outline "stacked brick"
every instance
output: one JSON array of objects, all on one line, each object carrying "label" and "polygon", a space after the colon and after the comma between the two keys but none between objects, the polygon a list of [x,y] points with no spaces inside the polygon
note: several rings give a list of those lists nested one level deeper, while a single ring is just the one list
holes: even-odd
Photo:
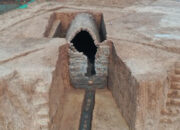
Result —
[{"label": "stacked brick", "polygon": [[75,49],[73,45],[70,45],[69,50],[69,62],[70,80],[72,85],[76,88],[103,88],[108,85],[107,84],[108,67],[109,61],[109,47],[106,43],[102,43],[98,48],[97,50],[95,62],[95,68],[96,74],[92,76],[86,76],[87,70],[88,65],[87,58],[84,54],[79,52]]}]

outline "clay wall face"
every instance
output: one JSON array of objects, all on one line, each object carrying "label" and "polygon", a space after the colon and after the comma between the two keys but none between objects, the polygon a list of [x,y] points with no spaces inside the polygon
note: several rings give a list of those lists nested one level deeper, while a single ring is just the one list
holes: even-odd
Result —
[{"label": "clay wall face", "polygon": [[134,77],[131,75],[130,71],[126,66],[120,59],[116,54],[114,46],[111,43],[110,59],[108,79],[108,87],[112,92],[112,94],[115,100],[118,105],[123,116],[127,122],[129,126],[132,130],[134,130],[136,114],[136,110],[137,104],[136,105],[137,92],[138,84]]},{"label": "clay wall face", "polygon": [[[123,116],[127,122],[131,130],[162,130],[167,129],[167,130],[179,128],[175,121],[172,120],[171,116],[177,117],[178,114],[172,110],[176,110],[174,106],[178,104],[171,104],[169,105],[167,101],[168,97],[167,96],[170,91],[170,85],[172,82],[170,77],[172,72],[170,73],[165,72],[159,76],[152,74],[136,75],[131,73],[131,71],[126,64],[121,59],[116,52],[116,48],[111,43],[110,56],[110,61],[108,75],[108,87],[111,91],[114,98]],[[174,98],[171,99],[174,100]]]},{"label": "clay wall face", "polygon": [[59,120],[61,119],[63,112],[64,97],[65,93],[65,89],[69,89],[70,88],[69,79],[68,61],[68,44],[64,45],[59,48],[59,54],[57,62],[55,72],[54,70],[53,75],[51,87],[49,91],[49,106],[50,112],[49,110],[50,121],[51,121],[49,125],[49,129],[52,130],[56,130],[60,128],[60,125]]}]

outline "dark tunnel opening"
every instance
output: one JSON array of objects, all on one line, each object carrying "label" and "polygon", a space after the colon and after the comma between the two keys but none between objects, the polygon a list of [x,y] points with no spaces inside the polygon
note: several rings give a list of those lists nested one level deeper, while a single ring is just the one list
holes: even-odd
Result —
[{"label": "dark tunnel opening", "polygon": [[97,47],[96,47],[93,39],[90,34],[86,31],[81,31],[72,39],[71,44],[72,42],[74,46],[79,52],[83,52],[83,54],[87,56],[88,62],[87,73],[84,75],[88,76],[91,76],[96,74],[95,69],[95,56],[97,51]]}]

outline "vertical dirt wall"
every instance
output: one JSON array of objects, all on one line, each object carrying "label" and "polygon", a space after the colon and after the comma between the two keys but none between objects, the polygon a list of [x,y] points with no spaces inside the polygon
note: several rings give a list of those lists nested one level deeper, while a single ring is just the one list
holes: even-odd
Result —
[{"label": "vertical dirt wall", "polygon": [[63,110],[64,96],[66,89],[69,89],[70,87],[68,64],[68,44],[65,44],[59,48],[59,55],[58,60],[56,66],[56,68],[53,74],[53,79],[50,90],[49,94],[49,98],[50,104],[49,102],[50,112],[50,126],[49,124],[50,130],[57,130],[61,127],[58,125],[60,125],[59,121],[62,117],[63,112],[61,111]]},{"label": "vertical dirt wall", "polygon": [[114,98],[119,107],[122,114],[125,119],[131,130],[134,130],[136,114],[136,104],[137,92],[138,84],[134,77],[132,76],[130,71],[117,55],[114,47],[112,43],[111,42],[110,57],[109,71],[108,80],[108,86],[111,91]]},{"label": "vertical dirt wall", "polygon": [[130,128],[130,130],[157,130],[159,127],[159,121],[161,117],[161,111],[164,108],[166,99],[167,99],[167,90],[169,87],[170,82],[168,78],[167,72],[163,72],[158,74],[154,73],[149,73],[142,75],[132,75],[131,71],[130,70],[120,58],[116,53],[116,49],[111,42],[110,62],[109,66],[108,85],[109,88],[112,92],[112,94],[116,102],[119,107],[122,114]]}]

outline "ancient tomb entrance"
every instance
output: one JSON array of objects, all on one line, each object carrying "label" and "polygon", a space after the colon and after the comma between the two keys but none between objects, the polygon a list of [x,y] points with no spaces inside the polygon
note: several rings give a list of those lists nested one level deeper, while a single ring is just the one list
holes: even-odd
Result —
[{"label": "ancient tomb entrance", "polygon": [[98,28],[97,24],[92,14],[86,13],[79,13],[74,19],[71,23],[69,28],[67,32],[66,38],[69,43],[70,47],[69,48],[69,64],[70,80],[72,85],[76,88],[92,89],[93,88],[104,88],[107,84],[107,77],[108,63],[109,51],[109,47],[105,42],[101,42],[100,32]]},{"label": "ancient tomb entrance", "polygon": [[77,51],[82,52],[83,52],[83,53],[87,58],[88,62],[87,73],[84,75],[89,76],[91,76],[96,74],[95,69],[95,57],[97,50],[97,48],[95,44],[94,45],[94,41],[90,34],[86,31],[80,31],[80,32],[76,34],[76,36],[70,41],[72,42],[74,47],[75,47]]},{"label": "ancient tomb entrance", "polygon": [[109,45],[104,42],[101,43],[101,40],[100,31],[94,18],[92,14],[86,13],[79,13],[74,19],[71,23],[69,28],[67,32],[66,38],[69,43],[69,67],[70,79],[72,86],[76,88],[85,89],[85,95],[82,107],[81,117],[80,121],[79,130],[91,130],[91,124],[93,112],[95,101],[95,89],[99,88],[103,88],[107,86],[107,80],[109,52]]},{"label": "ancient tomb entrance", "polygon": [[[94,104],[97,111],[98,108],[101,112],[101,107],[107,115],[111,113],[114,119],[114,111],[104,110],[105,106],[111,110],[109,103],[113,104],[110,99],[111,95],[107,98],[105,98],[109,95],[101,95],[97,89],[102,89],[108,87],[112,92],[118,105],[122,108],[121,112],[124,113],[127,120],[131,124],[134,120],[134,109],[136,104],[134,103],[136,98],[134,92],[136,87],[131,87],[132,84],[137,86],[134,82],[134,78],[128,78],[131,74],[129,70],[117,55],[113,44],[110,40],[106,40],[106,30],[104,22],[102,13],[92,12],[81,12],[77,11],[71,12],[62,12],[54,13],[51,17],[45,33],[45,37],[55,37],[66,38],[67,44],[60,47],[59,53],[59,57],[56,68],[54,78],[51,89],[50,94],[50,100],[51,105],[50,110],[50,117],[53,122],[50,124],[50,128],[62,129],[63,128],[72,128],[73,125],[76,129],[83,130],[91,130],[91,124],[92,120],[96,122],[100,117],[96,111],[94,111]],[[66,90],[67,94],[59,94],[59,90],[61,93],[65,93],[64,88],[70,84],[66,82],[70,82],[72,87],[73,87],[77,89],[69,89],[71,91],[70,94]],[[121,116],[119,115],[117,119],[114,123],[120,127],[118,120],[121,121]],[[82,103],[82,91],[76,90],[78,89],[83,89],[85,92]],[[72,118],[72,122],[66,124],[66,120]],[[73,108],[71,109],[66,111],[66,108]],[[95,92],[96,94],[96,103],[95,103]],[[95,122],[92,127],[96,126]],[[110,121],[110,118],[105,121]],[[69,74],[65,73],[69,71]],[[102,104],[98,103],[102,101]],[[91,116],[94,115],[94,118]],[[128,95],[130,95],[130,99]]]}]

